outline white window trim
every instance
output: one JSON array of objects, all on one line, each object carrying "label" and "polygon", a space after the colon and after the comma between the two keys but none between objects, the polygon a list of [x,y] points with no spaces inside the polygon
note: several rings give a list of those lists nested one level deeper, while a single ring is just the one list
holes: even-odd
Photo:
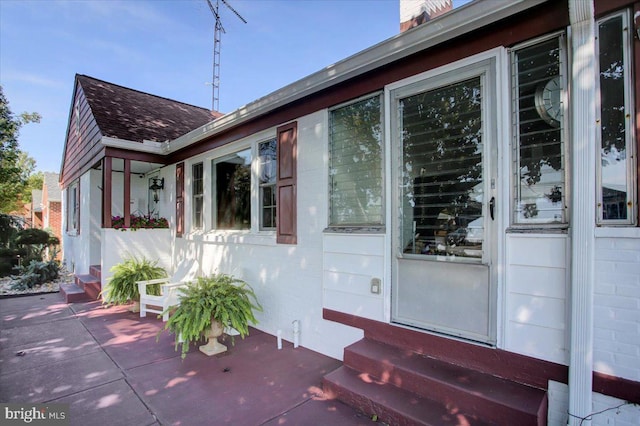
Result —
[{"label": "white window trim", "polygon": [[[204,161],[194,161],[190,163],[189,178],[189,191],[190,217],[190,229],[194,232],[201,232],[206,229],[205,214],[205,202],[206,198],[205,191],[206,186],[205,177],[205,172],[206,166]],[[202,210],[201,227],[197,228],[195,226],[195,215],[194,192],[193,194],[194,187],[193,183],[194,183],[193,167],[198,164],[202,164],[202,183],[203,187],[202,194]]]},{"label": "white window trim", "polygon": [[627,153],[626,164],[626,177],[627,189],[630,194],[627,198],[627,203],[631,201],[632,207],[628,209],[628,219],[603,219],[602,200],[602,168],[600,151],[602,146],[600,80],[599,43],[595,42],[595,55],[597,59],[598,69],[595,77],[596,97],[596,189],[596,221],[599,226],[634,226],[637,222],[637,182],[635,128],[635,115],[634,90],[635,84],[632,79],[633,73],[632,67],[633,55],[633,29],[630,25],[629,10],[623,10],[596,20],[595,24],[597,41],[599,37],[599,25],[608,20],[622,16],[623,34],[626,29],[626,35],[623,39],[624,71],[625,76],[624,83],[625,111],[632,112],[627,114],[628,120],[626,130],[625,141]]},{"label": "white window trim", "polygon": [[[264,137],[256,140],[252,145],[252,200],[257,200],[256,204],[252,202],[251,211],[252,216],[251,221],[252,225],[251,226],[253,232],[258,233],[275,235],[276,231],[276,227],[262,227],[262,211],[263,207],[261,194],[260,173],[260,169],[259,146],[260,144],[274,140],[276,141],[276,153],[277,151],[277,137],[275,133],[270,137]],[[277,179],[274,185],[277,191]],[[277,198],[276,200],[276,215],[277,213]]]}]

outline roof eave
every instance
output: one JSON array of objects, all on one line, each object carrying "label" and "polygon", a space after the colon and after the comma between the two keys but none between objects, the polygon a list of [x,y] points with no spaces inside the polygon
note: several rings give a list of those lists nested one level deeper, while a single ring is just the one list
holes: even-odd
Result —
[{"label": "roof eave", "polygon": [[370,71],[446,41],[473,31],[546,2],[547,0],[477,0],[429,22],[402,33],[338,62],[259,99],[169,142],[167,152],[174,152],[205,139],[283,106]]}]

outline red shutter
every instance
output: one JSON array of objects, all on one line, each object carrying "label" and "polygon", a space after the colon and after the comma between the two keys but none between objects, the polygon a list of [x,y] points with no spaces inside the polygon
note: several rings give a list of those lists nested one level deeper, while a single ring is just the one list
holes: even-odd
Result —
[{"label": "red shutter", "polygon": [[176,164],[176,237],[182,237],[184,229],[184,162]]},{"label": "red shutter", "polygon": [[297,174],[296,170],[297,158],[297,123],[293,122],[282,126],[277,129],[277,161],[278,165],[277,170],[277,243],[290,244],[297,244],[297,207],[296,186]]}]

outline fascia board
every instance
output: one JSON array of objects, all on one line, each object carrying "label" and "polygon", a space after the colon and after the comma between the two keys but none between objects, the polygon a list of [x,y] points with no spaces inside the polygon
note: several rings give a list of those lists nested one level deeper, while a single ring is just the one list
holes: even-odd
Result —
[{"label": "fascia board", "polygon": [[101,143],[105,146],[140,152],[144,152],[162,155],[167,153],[163,149],[163,143],[145,140],[142,143],[110,137],[103,136],[101,139]]},{"label": "fascia board", "polygon": [[256,117],[332,86],[441,43],[483,27],[546,2],[547,0],[477,0],[434,20],[397,35],[284,87],[190,132],[170,142],[168,152],[174,152]]}]

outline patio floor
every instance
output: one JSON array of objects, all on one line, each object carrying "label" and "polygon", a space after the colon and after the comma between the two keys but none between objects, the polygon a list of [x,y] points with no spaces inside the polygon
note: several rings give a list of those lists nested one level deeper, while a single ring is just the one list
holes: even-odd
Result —
[{"label": "patio floor", "polygon": [[283,341],[283,349],[278,351],[275,337],[254,329],[246,339],[236,338],[234,347],[228,340],[229,351],[209,358],[193,347],[184,362],[174,349],[173,336],[166,332],[155,338],[164,324],[153,316],[142,318],[121,306],[105,308],[98,302],[66,304],[59,293],[0,299],[0,402],[23,403],[70,403],[70,425],[216,425],[221,424],[244,425],[363,425],[373,423],[370,419],[338,401],[325,400],[321,388],[322,376],[340,366],[341,362],[301,347],[294,349],[291,343]]}]

